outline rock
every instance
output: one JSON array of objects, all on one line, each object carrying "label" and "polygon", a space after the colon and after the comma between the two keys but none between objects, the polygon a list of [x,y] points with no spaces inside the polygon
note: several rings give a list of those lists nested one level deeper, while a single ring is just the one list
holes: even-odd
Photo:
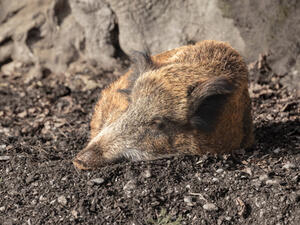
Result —
[{"label": "rock", "polygon": [[3,206],[1,207],[0,208],[0,212],[4,212],[5,211],[5,207]]},{"label": "rock", "polygon": [[26,183],[28,184],[34,181],[35,181],[35,174],[30,174],[30,176],[29,174],[25,180]]},{"label": "rock", "polygon": [[143,170],[142,176],[145,178],[150,178],[152,175],[150,170],[148,169],[144,171]]},{"label": "rock", "polygon": [[72,216],[76,219],[78,218],[79,212],[74,209],[71,211]]},{"label": "rock", "polygon": [[12,145],[8,145],[6,148],[7,151],[9,151],[13,149],[15,147]]},{"label": "rock", "polygon": [[112,10],[110,6],[107,1],[101,0],[79,0],[77,1],[69,1],[72,9],[72,13],[74,14],[74,18],[78,24],[80,24],[84,32],[86,40],[85,41],[85,47],[87,59],[99,64],[102,68],[107,69],[112,69],[115,65],[115,59],[113,58],[116,53],[115,45],[118,38],[118,34],[115,14]]},{"label": "rock", "polygon": [[47,198],[42,195],[39,197],[39,201],[42,202],[47,200]]},{"label": "rock", "polygon": [[127,196],[127,197],[131,197],[132,192],[133,192],[136,187],[136,182],[133,180],[131,180],[127,182],[123,188],[124,191]]},{"label": "rock", "polygon": [[59,204],[60,203],[62,205],[66,206],[67,204],[67,198],[66,200],[65,196],[61,195],[63,196],[59,196],[57,200]]},{"label": "rock", "polygon": [[136,186],[135,181],[131,180],[127,182],[123,188],[123,190],[132,190],[136,188]]},{"label": "rock", "polygon": [[[28,68],[26,71],[25,67],[26,67],[23,63],[14,61],[6,63],[1,67],[2,72],[6,75],[10,76],[14,75],[17,76],[22,76],[24,73],[28,72]],[[1,45],[0,47],[1,49]],[[0,62],[1,64],[1,60]]]},{"label": "rock", "polygon": [[242,172],[243,172],[251,176],[252,176],[252,172],[251,168],[247,167],[243,169]]},{"label": "rock", "polygon": [[0,156],[0,161],[6,161],[10,159],[12,157],[8,156]]},{"label": "rock", "polygon": [[260,181],[264,181],[268,179],[270,177],[266,174],[262,174],[264,175],[260,175],[259,178]]},{"label": "rock", "polygon": [[296,167],[295,164],[288,162],[285,164],[284,164],[282,168],[285,169],[292,169]]},{"label": "rock", "polygon": [[117,58],[134,50],[142,51],[147,50],[154,54],[186,44],[192,43],[206,39],[214,39],[228,42],[245,56],[247,63],[255,60],[259,54],[268,50],[270,64],[276,74],[287,74],[282,80],[282,84],[299,91],[300,55],[299,51],[300,13],[300,5],[293,1],[274,2],[270,0],[262,1],[258,0],[246,1],[206,0],[199,1],[195,0],[162,1],[154,0],[143,1],[133,0],[79,0],[75,1],[63,0],[30,0],[18,1],[2,0],[0,8],[0,68],[12,62],[21,62],[22,66],[28,70],[28,80],[32,80],[33,76],[42,76],[50,71],[56,73],[65,73],[72,64],[82,62],[93,67],[111,70],[115,68]]},{"label": "rock", "polygon": [[279,181],[277,180],[272,180],[270,179],[266,181],[266,185],[274,185],[279,184]]},{"label": "rock", "polygon": [[98,184],[98,185],[104,183],[104,179],[102,178],[96,178],[89,181],[93,182],[91,183]]},{"label": "rock", "polygon": [[275,149],[272,151],[276,154],[278,154],[281,150],[279,147]]},{"label": "rock", "polygon": [[300,175],[297,175],[293,177],[292,180],[292,181],[297,182],[299,182],[300,180]]},{"label": "rock", "polygon": [[236,204],[238,208],[238,215],[243,216],[244,218],[246,211],[247,213],[247,207],[244,201],[239,197],[237,197],[235,201]]},{"label": "rock", "polygon": [[216,183],[219,182],[219,179],[214,177],[213,179],[212,177],[212,181]]},{"label": "rock", "polygon": [[218,6],[218,0],[210,0],[198,1],[192,0],[186,1],[182,0],[174,1],[139,1],[135,0],[131,1],[124,1],[112,0],[108,2],[118,18],[118,23],[120,34],[119,39],[121,48],[128,54],[133,50],[137,50],[141,51],[149,49],[151,53],[156,54],[165,50],[171,49],[190,42],[206,39],[226,40],[232,44],[241,51],[244,51],[245,43],[240,34],[238,29],[233,25],[233,19],[228,18],[223,16],[222,10]]},{"label": "rock", "polygon": [[294,91],[296,92],[296,96],[300,97],[300,57],[297,57],[297,59],[296,63],[295,68],[291,69],[291,70],[288,75],[284,76],[280,81],[280,83],[281,83],[289,89],[289,91],[294,92]]},{"label": "rock", "polygon": [[19,62],[24,66],[30,65],[36,71],[41,71],[35,74],[41,75],[46,68],[56,73],[65,71],[70,63],[76,61],[79,57],[79,52],[84,39],[84,31],[76,21],[71,13],[71,8],[67,0],[44,0],[46,1],[32,0],[22,1],[22,3],[5,0],[3,0],[0,11],[1,16],[0,25],[0,64],[12,61]]},{"label": "rock", "polygon": [[229,216],[225,216],[224,219],[227,221],[231,221],[232,219],[233,218]]},{"label": "rock", "polygon": [[217,211],[218,209],[218,208],[215,204],[211,203],[207,203],[203,205],[203,209],[207,211]]},{"label": "rock", "polygon": [[2,62],[10,59],[11,54],[12,56],[13,50],[13,41],[9,40],[11,41],[7,41],[9,42],[3,45],[2,46],[0,49],[0,62]]},{"label": "rock", "polygon": [[23,118],[27,116],[27,112],[25,111],[21,112],[16,115],[21,118]]},{"label": "rock", "polygon": [[218,173],[223,173],[225,171],[221,168],[220,168],[215,171]]},{"label": "rock", "polygon": [[186,205],[191,206],[193,206],[197,203],[194,202],[192,197],[190,196],[185,196],[184,199],[184,203],[185,201]]}]

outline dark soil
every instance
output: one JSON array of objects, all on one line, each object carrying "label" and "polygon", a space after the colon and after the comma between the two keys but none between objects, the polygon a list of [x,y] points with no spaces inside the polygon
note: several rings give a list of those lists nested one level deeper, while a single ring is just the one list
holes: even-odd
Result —
[{"label": "dark soil", "polygon": [[[108,166],[92,172],[76,171],[70,161],[84,146],[88,140],[89,120],[100,89],[90,91],[72,90],[62,78],[52,74],[41,80],[35,80],[25,85],[20,78],[1,75],[0,84],[0,224],[145,224],[300,224],[300,168],[300,127],[299,100],[280,83],[283,76],[275,74],[261,61],[251,65],[251,79],[250,89],[253,105],[256,139],[256,145],[250,150],[240,150],[236,155],[223,155],[185,156],[146,162],[125,162]],[[97,80],[105,85],[111,81],[109,73],[103,73]]]}]

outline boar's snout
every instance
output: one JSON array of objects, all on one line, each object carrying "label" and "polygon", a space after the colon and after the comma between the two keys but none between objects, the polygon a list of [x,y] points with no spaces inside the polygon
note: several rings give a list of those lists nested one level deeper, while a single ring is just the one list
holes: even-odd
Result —
[{"label": "boar's snout", "polygon": [[99,150],[96,149],[95,146],[90,147],[88,146],[80,152],[77,155],[73,160],[73,163],[76,168],[83,170],[87,170],[99,167],[102,163],[100,159],[99,161]]}]

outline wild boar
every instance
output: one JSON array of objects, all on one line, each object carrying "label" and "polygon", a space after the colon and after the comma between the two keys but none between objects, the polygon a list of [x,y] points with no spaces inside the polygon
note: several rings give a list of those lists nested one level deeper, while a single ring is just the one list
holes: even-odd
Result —
[{"label": "wild boar", "polygon": [[90,124],[91,130],[91,139],[86,147],[72,160],[76,168],[83,169],[93,169],[125,158],[131,160],[150,160],[178,154],[188,154],[199,155],[207,152],[216,153],[227,153],[237,149],[250,147],[254,141],[251,111],[251,103],[248,91],[248,73],[247,68],[241,56],[228,43],[213,41],[203,41],[193,45],[185,46],[151,57],[146,54],[138,53],[135,58],[133,68],[102,92],[99,100],[95,107],[93,116]]}]

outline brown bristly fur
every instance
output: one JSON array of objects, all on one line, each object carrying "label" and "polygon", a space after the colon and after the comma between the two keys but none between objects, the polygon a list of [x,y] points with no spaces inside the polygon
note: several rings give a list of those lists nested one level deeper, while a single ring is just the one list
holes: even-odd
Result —
[{"label": "brown bristly fur", "polygon": [[79,153],[73,161],[75,166],[80,169],[92,169],[122,158],[126,158],[134,160],[148,160],[175,154],[202,154],[206,152],[219,153],[231,152],[237,149],[250,147],[254,142],[251,112],[251,103],[248,91],[248,73],[247,68],[242,58],[234,49],[224,42],[210,41],[203,41],[193,45],[180,47],[151,57],[141,55],[134,67],[103,91],[95,107],[91,123],[91,140],[87,147]]}]

